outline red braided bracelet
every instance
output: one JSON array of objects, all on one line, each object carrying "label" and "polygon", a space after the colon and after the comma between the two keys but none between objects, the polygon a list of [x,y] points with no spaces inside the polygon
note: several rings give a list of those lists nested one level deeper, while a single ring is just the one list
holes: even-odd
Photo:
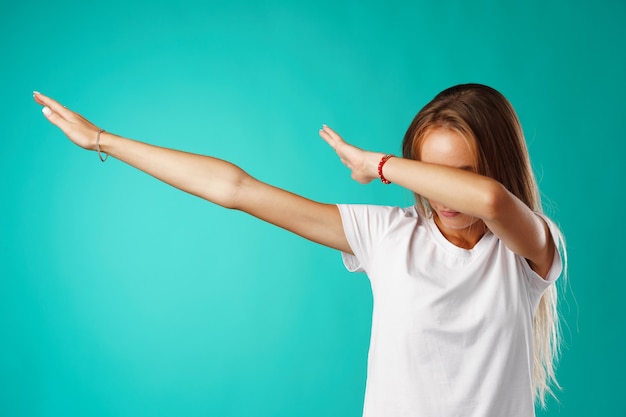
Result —
[{"label": "red braided bracelet", "polygon": [[381,159],[381,160],[378,165],[378,175],[383,184],[391,184],[391,181],[387,180],[384,176],[382,170],[384,165],[390,158],[394,156],[395,155],[389,154],[385,154]]}]

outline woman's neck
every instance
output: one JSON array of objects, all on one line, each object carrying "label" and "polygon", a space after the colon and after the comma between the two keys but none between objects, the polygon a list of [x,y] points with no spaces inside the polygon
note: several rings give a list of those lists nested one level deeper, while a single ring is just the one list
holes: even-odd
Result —
[{"label": "woman's neck", "polygon": [[450,242],[456,246],[465,249],[471,249],[479,242],[486,232],[487,228],[484,223],[480,220],[463,229],[449,229],[443,226],[437,215],[433,213],[433,217],[435,224],[443,236]]}]

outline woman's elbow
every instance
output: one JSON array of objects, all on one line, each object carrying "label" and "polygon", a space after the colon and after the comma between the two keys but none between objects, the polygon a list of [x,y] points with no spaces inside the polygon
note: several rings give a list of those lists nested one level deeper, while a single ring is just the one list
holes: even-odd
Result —
[{"label": "woman's elbow", "polygon": [[224,175],[218,179],[213,179],[207,183],[203,184],[198,194],[201,198],[228,209],[240,209],[242,203],[241,199],[246,195],[245,191],[242,191],[253,178],[242,170],[238,169],[229,172],[228,175]]},{"label": "woman's elbow", "polygon": [[481,217],[486,221],[496,221],[506,215],[509,209],[512,198],[515,198],[502,184],[496,181],[492,180],[486,186],[484,191],[482,204],[483,208]]}]

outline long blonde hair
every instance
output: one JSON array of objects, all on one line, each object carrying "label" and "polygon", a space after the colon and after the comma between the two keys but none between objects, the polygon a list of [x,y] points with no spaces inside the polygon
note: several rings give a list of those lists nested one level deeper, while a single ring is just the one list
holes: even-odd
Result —
[{"label": "long blonde hair", "polygon": [[[467,141],[474,155],[477,173],[497,180],[532,210],[539,213],[543,212],[538,186],[534,175],[520,122],[512,106],[504,96],[493,88],[478,84],[465,84],[449,88],[440,93],[418,113],[406,132],[402,146],[403,157],[419,160],[421,144],[427,133],[436,128],[444,128],[454,131]],[[546,394],[555,396],[552,387],[559,388],[555,373],[555,364],[559,354],[560,342],[560,330],[557,306],[557,288],[552,284],[542,297],[534,317],[533,335],[534,341],[533,389],[536,400],[544,407]],[[416,195],[418,209],[422,214],[429,215],[428,202],[422,196]],[[560,231],[555,238],[566,260],[563,237]]]}]

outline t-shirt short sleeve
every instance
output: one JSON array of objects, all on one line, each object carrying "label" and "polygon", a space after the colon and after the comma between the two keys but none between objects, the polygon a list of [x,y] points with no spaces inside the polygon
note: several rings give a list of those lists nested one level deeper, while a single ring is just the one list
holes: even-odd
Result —
[{"label": "t-shirt short sleeve", "polygon": [[354,272],[367,272],[369,267],[368,262],[377,245],[390,230],[392,225],[397,219],[406,218],[408,214],[407,210],[398,207],[367,205],[348,205],[342,204],[338,206],[340,212],[345,234],[353,254],[342,253],[342,257],[344,264],[349,271]]},{"label": "t-shirt short sleeve", "polygon": [[553,261],[551,266],[545,278],[542,277],[531,269],[527,262],[526,263],[528,266],[527,270],[530,281],[531,288],[535,291],[541,294],[559,278],[563,270],[563,264],[562,259],[563,255],[562,250],[562,245],[559,238],[560,232],[556,225],[547,216],[540,214],[536,214],[545,221],[548,226],[551,236],[554,242],[555,250]]}]

